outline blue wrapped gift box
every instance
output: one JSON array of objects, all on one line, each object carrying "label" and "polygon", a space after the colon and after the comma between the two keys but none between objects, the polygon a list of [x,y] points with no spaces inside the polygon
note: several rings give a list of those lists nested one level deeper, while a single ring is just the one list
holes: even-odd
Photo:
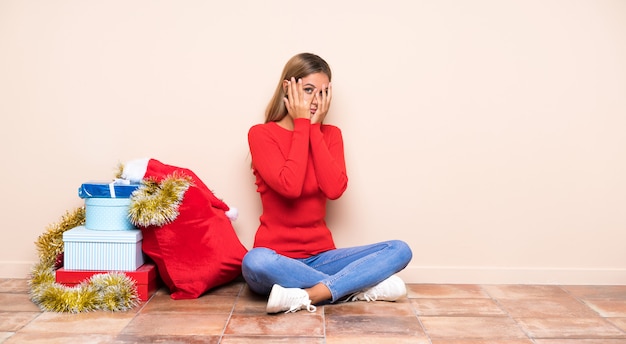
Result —
[{"label": "blue wrapped gift box", "polygon": [[138,183],[131,183],[119,179],[112,182],[94,181],[83,183],[78,190],[78,194],[80,198],[129,198],[133,192],[142,184]]},{"label": "blue wrapped gift box", "polygon": [[131,201],[132,192],[136,190],[141,184],[137,183],[130,183],[124,180],[116,180],[113,182],[88,182],[81,185],[78,190],[78,195],[85,200],[85,227],[92,230],[113,231],[136,229],[136,227],[129,221],[128,212]]}]

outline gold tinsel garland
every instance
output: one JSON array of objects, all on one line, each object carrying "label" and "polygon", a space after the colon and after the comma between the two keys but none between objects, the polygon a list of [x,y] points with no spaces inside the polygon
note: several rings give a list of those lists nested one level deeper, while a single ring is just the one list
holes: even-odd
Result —
[{"label": "gold tinsel garland", "polygon": [[138,189],[134,191],[131,197],[131,203],[128,216],[131,223],[139,227],[144,227],[155,226],[160,227],[172,222],[179,216],[179,207],[186,192],[192,184],[191,177],[176,173],[171,174],[159,182],[151,178],[144,179]]},{"label": "gold tinsel garland", "polygon": [[62,233],[85,223],[85,209],[81,207],[65,214],[58,223],[51,224],[45,233],[40,236],[36,242],[40,260],[32,269],[29,283],[31,300],[44,311],[67,312],[75,313],[98,310],[113,311],[125,311],[131,309],[138,304],[138,294],[134,280],[122,273],[114,272],[95,275],[76,286],[70,287],[56,283],[55,276],[55,270],[59,267],[58,258],[64,251]]}]

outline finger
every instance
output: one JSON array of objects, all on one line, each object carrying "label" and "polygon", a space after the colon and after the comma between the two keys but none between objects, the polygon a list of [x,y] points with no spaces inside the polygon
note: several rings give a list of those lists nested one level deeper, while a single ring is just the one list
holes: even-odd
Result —
[{"label": "finger", "polygon": [[297,80],[297,92],[298,100],[300,104],[304,104],[306,105],[304,98],[303,82],[301,78]]},{"label": "finger", "polygon": [[328,98],[328,94],[327,92],[328,90],[327,85],[322,85],[322,91],[320,92],[321,94],[322,101],[325,106],[326,103]]},{"label": "finger", "polygon": [[324,108],[326,112],[329,110],[332,98],[332,88],[330,82],[327,88],[326,87],[326,92],[324,93],[325,97],[324,102]]},{"label": "finger", "polygon": [[327,89],[326,93],[327,99],[327,101],[329,104],[332,98],[332,83],[329,83]]},{"label": "finger", "polygon": [[288,113],[291,113],[292,111],[291,105],[289,100],[288,97],[285,97],[284,96],[283,101]]},{"label": "finger", "polygon": [[295,97],[295,91],[294,87],[295,81],[293,77],[292,76],[291,80],[288,80],[287,90],[288,98],[289,100],[293,101]]},{"label": "finger", "polygon": [[293,76],[288,83],[289,91],[289,98],[290,102],[294,107],[298,105],[301,101],[300,92],[299,94],[298,87],[298,83],[295,79]]},{"label": "finger", "polygon": [[326,85],[322,85],[322,89],[323,90],[318,93],[316,93],[318,100],[319,107],[317,108],[324,113],[327,109],[328,99],[327,89]]}]

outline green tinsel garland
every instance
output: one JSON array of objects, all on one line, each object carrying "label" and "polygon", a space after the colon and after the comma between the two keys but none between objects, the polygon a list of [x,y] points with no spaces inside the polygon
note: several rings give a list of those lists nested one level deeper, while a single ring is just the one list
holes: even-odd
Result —
[{"label": "green tinsel garland", "polygon": [[130,310],[138,304],[138,294],[134,280],[122,273],[114,272],[95,275],[76,286],[69,287],[56,283],[55,274],[58,256],[64,251],[62,233],[85,223],[85,208],[76,208],[72,213],[68,212],[62,217],[60,222],[50,225],[45,233],[40,236],[36,243],[39,253],[40,262],[32,268],[31,277],[29,281],[31,300],[44,311],[65,312],[75,313],[98,310],[113,311],[123,311]]}]

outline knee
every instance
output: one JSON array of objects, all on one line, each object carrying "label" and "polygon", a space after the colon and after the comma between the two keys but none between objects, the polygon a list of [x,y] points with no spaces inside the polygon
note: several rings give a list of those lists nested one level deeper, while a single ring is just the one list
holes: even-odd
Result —
[{"label": "knee", "polygon": [[268,262],[270,261],[272,256],[276,255],[275,251],[265,248],[253,248],[247,252],[242,261],[242,271],[244,274],[252,272],[258,272],[262,270],[268,266]]},{"label": "knee", "polygon": [[404,262],[408,265],[412,258],[412,251],[409,245],[405,242],[401,240],[393,240],[388,243],[393,246],[395,251],[397,252],[398,257],[400,257],[400,260]]}]

